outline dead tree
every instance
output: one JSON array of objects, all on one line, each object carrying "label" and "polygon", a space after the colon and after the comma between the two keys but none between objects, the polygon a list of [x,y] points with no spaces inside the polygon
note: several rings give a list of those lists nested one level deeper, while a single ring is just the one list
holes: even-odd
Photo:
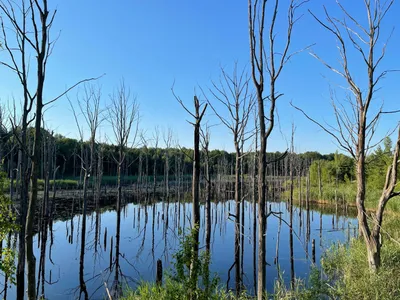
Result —
[{"label": "dead tree", "polygon": [[[169,183],[170,163],[170,159],[169,154],[172,142],[172,129],[168,127],[167,131],[163,131],[163,138],[165,146],[165,159],[164,180],[164,193],[166,198],[169,199],[169,195],[170,192],[169,187]],[[168,204],[169,202],[169,200],[168,199]]]},{"label": "dead tree", "polygon": [[[20,245],[25,237],[25,246],[19,246],[19,259],[17,275],[17,298],[23,299],[24,295],[24,269],[23,256],[26,249],[26,258],[28,266],[28,299],[35,299],[36,295],[35,279],[36,259],[33,252],[33,225],[37,201],[38,187],[38,179],[40,171],[40,158],[42,112],[44,107],[60,98],[82,81],[70,87],[63,93],[45,103],[43,99],[47,64],[55,43],[50,38],[51,31],[56,11],[49,12],[47,0],[21,1],[21,5],[11,1],[0,1],[0,10],[3,14],[0,20],[1,24],[1,32],[3,36],[3,46],[8,56],[8,60],[1,60],[0,64],[15,73],[23,88],[22,131],[21,136],[15,134],[23,153],[21,162],[24,175],[21,181],[24,186],[22,190],[22,220],[26,219],[25,228],[21,230]],[[32,149],[28,149],[26,128],[34,121],[34,138]],[[27,191],[29,177],[31,186],[28,207],[26,208]],[[27,74],[34,69],[37,77],[33,79]],[[31,161],[30,173],[26,172],[29,159]],[[12,124],[15,133],[17,124]],[[87,81],[92,79],[82,80]]]},{"label": "dead tree", "polygon": [[[380,71],[380,65],[385,57],[387,42],[383,44],[382,49],[377,49],[381,38],[382,22],[395,1],[364,1],[366,12],[367,25],[363,25],[363,21],[357,19],[343,6],[337,2],[342,18],[332,17],[324,6],[325,22],[311,12],[314,19],[336,39],[341,61],[340,67],[336,67],[314,53],[310,53],[330,70],[339,75],[347,85],[349,92],[341,102],[332,91],[331,96],[334,115],[336,122],[335,126],[322,124],[308,115],[299,107],[293,106],[300,111],[311,121],[320,127],[334,139],[340,148],[348,152],[354,159],[356,166],[356,177],[357,183],[356,202],[360,235],[362,235],[366,244],[369,266],[372,271],[376,271],[380,266],[380,251],[381,247],[380,232],[385,206],[388,201],[400,193],[394,191],[396,179],[398,159],[398,140],[393,162],[388,171],[384,188],[375,215],[370,218],[365,208],[366,190],[366,158],[368,151],[377,145],[372,140],[375,134],[377,125],[382,115],[399,112],[399,111],[385,111],[382,105],[376,112],[372,111],[378,100],[377,93],[381,81],[391,70]],[[364,79],[356,80],[356,75],[352,70],[352,63],[356,59],[352,54],[357,54],[359,60],[366,66]]]},{"label": "dead tree", "polygon": [[101,89],[90,85],[85,85],[82,94],[78,93],[77,97],[77,101],[81,116],[83,117],[90,133],[89,144],[89,154],[84,142],[84,128],[80,124],[77,113],[71,101],[69,100],[72,111],[77,125],[80,138],[81,148],[80,161],[81,159],[81,169],[83,172],[83,215],[85,220],[88,199],[87,198],[88,181],[96,167],[95,165],[96,149],[96,138],[98,129],[102,121],[100,105],[101,93]]},{"label": "dead tree", "polygon": [[97,154],[97,167],[96,171],[95,192],[95,209],[96,213],[95,232],[95,254],[97,254],[97,248],[99,244],[100,246],[100,219],[101,215],[100,208],[99,204],[101,196],[101,187],[103,175],[103,169],[104,149],[104,145],[100,142],[98,147]]},{"label": "dead tree", "polygon": [[201,122],[204,116],[205,112],[207,108],[207,103],[203,106],[198,99],[197,96],[194,96],[194,114],[186,107],[181,99],[177,96],[175,94],[172,87],[172,91],[176,99],[189,115],[193,117],[194,121],[189,123],[194,126],[194,140],[193,163],[192,191],[193,219],[193,238],[195,242],[193,244],[193,260],[190,267],[190,275],[192,282],[197,281],[198,271],[197,261],[199,246],[200,213],[200,143],[200,136]]},{"label": "dead tree", "polygon": [[[235,64],[233,74],[229,75],[222,67],[219,83],[212,82],[212,86],[209,90],[212,96],[212,100],[203,93],[206,97],[208,103],[223,125],[227,127],[233,137],[233,141],[235,150],[235,204],[236,208],[235,215],[235,257],[236,291],[238,295],[240,293],[242,280],[241,278],[240,261],[241,227],[240,214],[242,198],[241,183],[241,168],[243,157],[242,145],[251,135],[246,131],[249,118],[251,112],[254,104],[253,96],[249,90],[249,84],[250,78],[246,75],[244,70],[239,73],[237,69],[237,64]],[[215,108],[218,103],[224,107],[225,113]]]},{"label": "dead tree", "polygon": [[141,152],[144,152],[145,158],[145,166],[143,174],[145,186],[146,203],[147,203],[149,194],[148,188],[149,168],[149,150],[147,137],[145,136],[145,132],[141,132],[140,135],[140,139],[142,146]]},{"label": "dead tree", "polygon": [[[131,136],[131,144],[134,145],[137,137],[139,124],[139,108],[136,97],[131,97],[129,89],[128,90],[123,82],[122,81],[118,89],[110,97],[111,103],[108,110],[108,120],[112,127],[115,143],[118,149],[118,156],[112,156],[117,165],[117,199],[116,208],[117,212],[116,245],[116,252],[115,263],[119,267],[120,239],[121,209],[122,201],[122,168],[126,155],[126,150]],[[117,283],[119,282],[118,275],[119,271],[117,268],[116,270],[114,282]]]},{"label": "dead tree", "polygon": [[289,247],[290,257],[291,279],[291,289],[295,289],[294,266],[294,262],[293,239],[293,204],[294,198],[293,200],[294,186],[294,154],[295,156],[294,149],[294,143],[295,127],[293,123],[292,125],[291,141],[290,160],[290,191],[289,214],[289,218],[290,216],[289,225],[290,234],[289,237]]},{"label": "dead tree", "polygon": [[154,150],[153,161],[153,197],[155,197],[157,184],[157,169],[158,151],[158,147],[160,136],[159,128],[156,125],[153,135],[153,146]]},{"label": "dead tree", "polygon": [[[288,23],[287,32],[283,41],[283,49],[277,50],[276,37],[279,36],[276,32],[275,27],[277,21],[279,1],[275,0],[272,4],[268,36],[268,46],[265,45],[264,32],[266,20],[267,0],[260,1],[254,0],[248,0],[248,7],[249,28],[250,50],[250,57],[252,77],[255,88],[258,110],[260,145],[258,169],[258,215],[259,229],[258,233],[259,237],[258,265],[257,294],[258,299],[262,299],[265,288],[266,259],[265,242],[266,216],[265,208],[266,192],[266,170],[267,160],[266,156],[267,144],[268,139],[271,134],[275,124],[275,112],[278,99],[283,95],[276,90],[276,84],[286,63],[298,52],[289,53],[293,29],[299,18],[296,17],[296,12],[301,5],[308,1],[299,1],[291,0],[289,6],[287,16]],[[265,96],[265,90],[267,83],[269,88],[268,94]],[[268,103],[269,111],[266,115],[265,110]]]},{"label": "dead tree", "polygon": [[205,229],[206,251],[210,253],[211,235],[211,187],[210,164],[210,151],[209,147],[210,141],[210,128],[207,124],[205,130],[201,130],[201,140],[202,148],[204,155],[205,168],[204,175],[206,183],[206,197],[205,218]]},{"label": "dead tree", "polygon": [[84,128],[80,124],[77,113],[72,103],[68,98],[74,116],[80,137],[81,151],[80,155],[81,165],[81,170],[83,173],[83,189],[82,226],[80,250],[80,269],[79,276],[81,292],[85,295],[85,299],[88,298],[85,281],[84,280],[84,265],[86,241],[86,221],[88,201],[88,188],[89,180],[93,170],[96,166],[94,164],[95,157],[96,135],[101,122],[100,113],[101,113],[100,108],[101,90],[91,86],[85,85],[83,91],[83,96],[78,93],[77,98],[78,106],[81,114],[85,120],[86,124],[90,133],[89,148],[85,145],[84,138]]}]

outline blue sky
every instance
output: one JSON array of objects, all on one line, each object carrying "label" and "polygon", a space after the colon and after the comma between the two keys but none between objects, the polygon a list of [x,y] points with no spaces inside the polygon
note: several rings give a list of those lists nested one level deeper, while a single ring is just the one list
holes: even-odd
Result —
[{"label": "blue sky", "polygon": [[[242,68],[249,65],[247,1],[208,0],[196,1],[173,0],[167,1],[122,0],[116,1],[94,0],[51,1],[51,5],[58,8],[52,36],[61,33],[49,62],[45,96],[49,99],[81,79],[106,74],[99,82],[102,87],[102,105],[109,103],[109,95],[123,78],[140,104],[141,126],[150,137],[155,125],[166,129],[170,127],[181,145],[192,146],[192,127],[186,122],[188,115],[175,100],[171,92],[171,86],[175,81],[175,92],[191,107],[194,92],[200,93],[199,85],[206,90],[212,80],[218,80],[221,66],[231,70],[236,60]],[[296,126],[296,147],[298,151],[316,150],[324,153],[333,152],[337,148],[332,139],[290,106],[290,100],[319,120],[333,121],[329,97],[329,85],[337,89],[339,97],[343,96],[343,91],[339,86],[344,84],[340,78],[327,69],[307,52],[303,52],[293,58],[286,67],[278,83],[279,92],[285,93],[278,103],[280,127],[277,126],[269,142],[269,151],[286,150],[286,139],[289,139],[292,121]],[[320,27],[307,11],[309,9],[322,18],[322,2],[336,17],[341,17],[334,0],[319,1],[311,0],[299,13],[305,14],[294,29],[292,52],[314,43],[313,50],[333,65],[338,66],[339,60],[335,38]],[[77,137],[77,131],[72,113],[66,98],[61,98],[46,113],[47,126],[66,136]],[[378,104],[383,98],[387,109],[400,109],[400,103],[398,99],[400,74],[392,73],[381,83],[382,88],[376,96]],[[13,74],[3,67],[0,70],[0,100],[5,103],[12,98],[20,99],[20,87]],[[400,44],[400,33],[395,29],[387,49],[387,55],[382,68],[400,69],[400,61],[397,55]],[[231,137],[226,129],[222,125],[212,127],[211,146],[229,151],[233,149]],[[400,3],[396,2],[385,21],[381,43],[385,41],[393,26],[399,26]],[[355,16],[365,22],[366,18],[362,0],[342,1]],[[286,33],[285,21],[287,0],[282,0],[277,30],[278,40]],[[399,119],[398,115],[389,115],[381,122],[378,134],[383,134],[395,126]],[[365,68],[351,52],[351,68],[356,74],[355,78],[362,81]],[[209,108],[206,120],[211,124],[218,124],[218,120]],[[111,135],[109,124],[104,123],[101,129],[102,134]],[[71,100],[75,99],[76,91],[69,94]],[[0,51],[0,59],[6,54]]]}]

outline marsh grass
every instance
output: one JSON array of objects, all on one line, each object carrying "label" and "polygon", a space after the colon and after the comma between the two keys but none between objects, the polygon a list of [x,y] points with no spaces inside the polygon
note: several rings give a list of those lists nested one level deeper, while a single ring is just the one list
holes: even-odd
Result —
[{"label": "marsh grass", "polygon": [[352,239],[350,246],[338,245],[326,252],[321,262],[324,273],[326,277],[326,284],[330,286],[329,293],[331,297],[342,299],[400,299],[400,249],[399,236],[400,221],[397,215],[388,215],[383,225],[384,232],[382,237],[384,241],[381,254],[382,265],[377,273],[372,273],[369,269],[367,261],[367,256],[365,244],[362,239]]},{"label": "marsh grass", "polygon": [[[315,201],[319,201],[328,202],[335,206],[337,200],[339,205],[347,204],[348,205],[355,206],[356,194],[357,187],[355,182],[348,181],[339,183],[337,187],[334,183],[324,183],[322,190],[322,197],[319,196],[319,188],[316,186],[310,186],[310,199]],[[367,184],[367,191],[366,196],[365,205],[368,210],[375,210],[382,192],[382,190],[375,188],[371,185]],[[400,197],[397,197],[388,202],[386,209],[387,211],[396,212],[400,212]],[[302,195],[303,202],[305,201],[306,195],[305,182],[303,182]],[[299,188],[295,186],[293,194],[296,201],[299,194]],[[288,199],[289,197],[289,189],[283,193],[283,198]]]}]

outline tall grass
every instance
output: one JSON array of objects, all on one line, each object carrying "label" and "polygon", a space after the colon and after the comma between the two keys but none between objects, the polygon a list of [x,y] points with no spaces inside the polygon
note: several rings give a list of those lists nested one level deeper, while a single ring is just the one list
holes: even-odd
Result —
[{"label": "tall grass", "polygon": [[[330,296],[339,299],[400,299],[400,247],[399,243],[384,236],[384,243],[381,254],[382,263],[381,267],[377,273],[372,273],[368,266],[366,248],[363,240],[354,239],[349,247],[340,245],[329,250],[324,256],[322,260],[322,265],[326,278],[326,284],[330,286]],[[400,221],[395,217],[390,216],[383,226],[383,227],[393,238],[398,240]]]},{"label": "tall grass", "polygon": [[[336,200],[340,204],[355,205],[357,187],[356,182],[352,181],[353,182],[347,181],[349,182],[342,182],[337,185],[337,187],[335,183],[324,183],[322,189],[322,197],[320,197],[319,192],[318,186],[310,186],[310,199],[320,201],[327,201],[336,204]],[[366,195],[365,205],[367,209],[375,210],[382,192],[382,190],[374,188],[370,185],[367,184],[367,188]],[[400,212],[400,204],[399,197],[397,197],[388,202],[386,207],[388,211],[396,212]],[[305,179],[302,182],[302,199],[304,200],[306,197]],[[297,201],[299,197],[299,188],[295,185],[293,195]],[[283,194],[285,198],[289,198],[289,183],[286,183],[286,190]]]}]

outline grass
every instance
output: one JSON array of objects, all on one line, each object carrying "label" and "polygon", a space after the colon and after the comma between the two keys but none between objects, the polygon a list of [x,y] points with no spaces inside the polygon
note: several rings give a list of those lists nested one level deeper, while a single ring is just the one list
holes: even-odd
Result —
[{"label": "grass", "polygon": [[400,244],[394,240],[399,240],[399,235],[400,221],[397,215],[387,215],[386,219],[382,227],[386,233],[383,237],[384,241],[381,254],[382,265],[377,273],[371,273],[367,263],[367,255],[364,241],[360,239],[354,239],[348,247],[341,245],[335,247],[326,252],[322,261],[322,265],[326,278],[326,285],[330,285],[329,293],[331,297],[342,299],[400,299]]},{"label": "grass", "polygon": [[206,299],[215,300],[227,300],[236,299],[241,300],[254,299],[254,297],[249,296],[244,293],[238,297],[232,292],[227,292],[222,288],[217,288],[206,295],[202,294],[190,294],[184,284],[180,284],[169,279],[167,279],[164,283],[162,287],[160,287],[153,283],[144,282],[135,290],[128,290],[126,294],[122,299],[125,300],[183,300],[195,299],[200,300],[208,300]]},{"label": "grass", "polygon": [[[49,182],[52,189],[54,183],[55,183],[57,188],[68,189],[73,189],[77,188],[79,183],[77,180],[65,179],[58,179],[54,180],[50,180]],[[38,182],[38,186],[40,190],[43,190],[44,188],[45,182],[43,179],[39,179]]]},{"label": "grass", "polygon": [[[340,182],[337,187],[334,183],[324,183],[322,190],[322,197],[320,197],[319,192],[318,186],[311,185],[310,190],[310,199],[315,201],[328,202],[335,204],[336,198],[340,204],[346,203],[349,205],[355,206],[356,192],[357,187],[355,182]],[[365,205],[368,210],[375,210],[382,192],[381,190],[373,188],[367,185],[367,189],[366,196]],[[400,213],[400,201],[396,201],[396,198],[388,202],[386,209],[387,211],[398,212]],[[299,188],[295,186],[293,194],[295,199],[298,200],[299,194]],[[306,191],[305,186],[305,182],[303,182],[302,193],[302,198],[305,199],[305,195]],[[288,190],[284,192],[283,196],[288,199],[289,195],[289,185]]]},{"label": "grass", "polygon": [[[108,175],[102,177],[102,185],[106,185],[113,186],[117,185],[117,176],[108,176]],[[126,185],[127,184],[132,184],[138,182],[138,178],[139,179],[137,175],[131,175],[127,176],[122,176],[122,184]],[[149,186],[152,186],[154,179],[152,175],[151,176],[147,176],[147,181],[149,184]],[[160,175],[159,174],[156,178],[157,183],[159,183],[164,181],[164,176]],[[68,179],[73,180],[77,182],[79,182],[79,177],[68,177]],[[183,180],[189,180],[191,179],[191,175],[184,175]],[[174,181],[176,176],[170,175],[169,178],[170,181]],[[89,183],[90,185],[95,177],[95,176],[91,177]],[[141,180],[144,181],[146,180],[146,176],[142,176]]]},{"label": "grass", "polygon": [[[79,187],[79,183],[78,180],[68,179],[56,179],[55,181],[53,180],[49,180],[51,190],[53,187],[54,181],[55,183],[57,188],[66,189],[75,189]],[[45,179],[39,179],[38,182],[38,189],[40,190],[44,190],[45,183]],[[10,188],[10,181],[6,180],[8,181],[3,185],[3,192],[8,193]],[[16,182],[17,181],[13,180],[14,188],[16,187]]]}]

